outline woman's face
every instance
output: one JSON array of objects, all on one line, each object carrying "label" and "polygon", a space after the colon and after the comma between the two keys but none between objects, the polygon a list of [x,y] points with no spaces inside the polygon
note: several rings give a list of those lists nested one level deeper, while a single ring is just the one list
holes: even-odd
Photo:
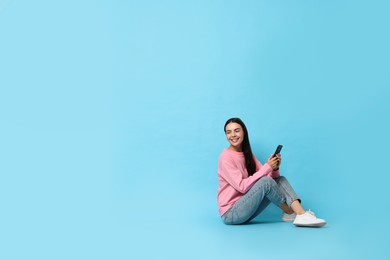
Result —
[{"label": "woman's face", "polygon": [[240,124],[231,122],[227,125],[225,131],[227,139],[231,146],[230,145],[230,149],[237,151],[242,151],[242,143],[244,139],[244,132]]}]

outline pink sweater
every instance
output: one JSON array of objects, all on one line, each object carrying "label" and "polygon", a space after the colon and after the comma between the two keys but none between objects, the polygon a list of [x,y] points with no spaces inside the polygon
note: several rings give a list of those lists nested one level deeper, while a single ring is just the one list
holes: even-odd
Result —
[{"label": "pink sweater", "polygon": [[271,167],[267,163],[263,165],[254,157],[256,165],[256,171],[253,175],[248,177],[248,173],[245,164],[245,160],[243,152],[238,152],[227,149],[224,149],[219,159],[218,166],[218,178],[219,182],[218,197],[218,203],[219,211],[221,216],[232,207],[234,203],[242,197],[261,177],[266,176],[276,178],[280,176],[279,170],[273,171]]}]

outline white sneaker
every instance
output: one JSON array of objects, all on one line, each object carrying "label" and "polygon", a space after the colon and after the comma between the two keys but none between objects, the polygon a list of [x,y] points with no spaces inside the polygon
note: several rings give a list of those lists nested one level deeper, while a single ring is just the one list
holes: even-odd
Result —
[{"label": "white sneaker", "polygon": [[298,214],[293,222],[294,225],[301,227],[321,227],[325,225],[326,223],[326,221],[322,219],[317,218],[314,213],[310,210],[308,211],[307,211],[303,214],[299,215]]},{"label": "white sneaker", "polygon": [[293,222],[295,220],[296,214],[294,213],[291,214],[283,213],[282,217],[282,221],[287,222]]}]

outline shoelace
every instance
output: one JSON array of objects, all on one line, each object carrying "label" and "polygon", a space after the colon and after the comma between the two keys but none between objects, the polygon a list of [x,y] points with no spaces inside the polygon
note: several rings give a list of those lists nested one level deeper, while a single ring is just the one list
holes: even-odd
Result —
[{"label": "shoelace", "polygon": [[310,208],[307,212],[308,213],[314,216],[315,218],[315,213],[313,211],[312,212]]}]

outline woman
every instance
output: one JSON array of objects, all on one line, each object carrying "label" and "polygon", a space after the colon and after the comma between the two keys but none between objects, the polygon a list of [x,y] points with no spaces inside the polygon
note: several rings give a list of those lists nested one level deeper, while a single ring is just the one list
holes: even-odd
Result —
[{"label": "woman", "polygon": [[241,224],[249,222],[258,215],[272,202],[283,210],[282,220],[292,222],[297,226],[320,227],[326,224],[326,220],[316,218],[313,212],[304,210],[297,195],[285,177],[280,176],[279,169],[282,159],[280,154],[270,156],[264,166],[256,159],[251,150],[247,128],[240,118],[230,118],[225,124],[224,129],[227,139],[230,144],[229,148],[225,149],[220,156],[218,164],[218,177],[219,181],[218,198],[219,212],[225,224]]}]

